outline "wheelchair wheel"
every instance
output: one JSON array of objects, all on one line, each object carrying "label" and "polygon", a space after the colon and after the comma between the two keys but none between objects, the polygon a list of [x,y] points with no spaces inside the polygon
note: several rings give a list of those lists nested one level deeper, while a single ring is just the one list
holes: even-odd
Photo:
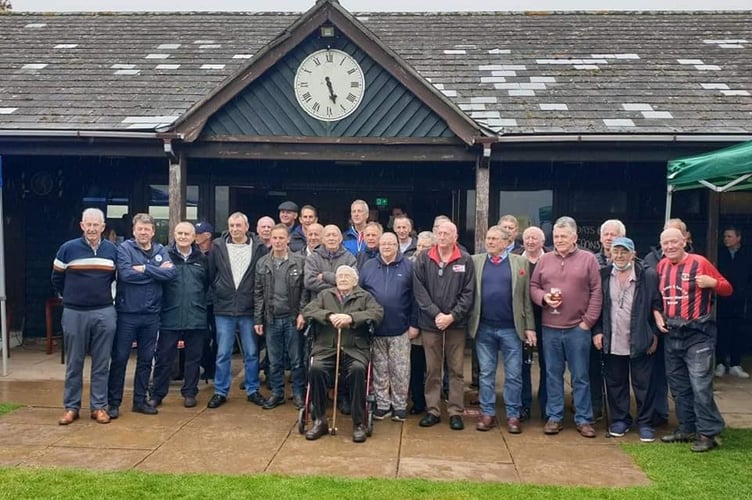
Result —
[{"label": "wheelchair wheel", "polygon": [[305,408],[300,408],[298,411],[298,430],[299,434],[304,434],[306,430],[306,423],[305,419],[306,417],[305,412]]}]

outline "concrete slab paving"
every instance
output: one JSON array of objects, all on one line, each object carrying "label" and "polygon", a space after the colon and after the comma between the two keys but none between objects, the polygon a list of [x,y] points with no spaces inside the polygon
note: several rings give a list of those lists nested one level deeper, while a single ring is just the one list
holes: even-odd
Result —
[{"label": "concrete slab paving", "polygon": [[[239,474],[265,473],[476,481],[621,487],[649,484],[649,479],[617,445],[622,442],[640,442],[635,431],[619,439],[604,439],[605,423],[596,425],[597,439],[585,439],[576,432],[568,412],[564,431],[556,436],[543,435],[543,422],[537,418],[523,424],[523,435],[510,435],[503,426],[503,405],[499,394],[501,427],[484,433],[475,430],[476,407],[467,406],[464,431],[451,431],[445,413],[440,424],[428,429],[419,427],[420,416],[410,416],[405,423],[377,420],[374,433],[364,445],[351,442],[352,424],[349,416],[338,416],[338,433],[309,443],[296,429],[297,412],[291,402],[269,411],[246,402],[245,393],[239,389],[241,366],[239,358],[233,361],[234,380],[228,403],[217,409],[205,408],[213,392],[213,385],[200,383],[197,408],[184,409],[179,383],[173,383],[158,416],[147,416],[130,412],[133,361],[129,365],[124,402],[120,418],[104,426],[89,419],[87,385],[80,419],[67,427],[56,425],[61,413],[64,370],[57,355],[47,356],[37,349],[12,352],[11,377],[0,378],[0,401],[21,403],[25,406],[0,419],[0,465],[24,467],[73,467],[97,470],[137,470],[153,472],[177,472]],[[716,380],[716,398],[729,426],[752,428],[752,381],[726,377]],[[670,431],[675,422],[656,434]],[[467,402],[477,393],[466,392]],[[503,387],[501,375],[497,387]]]}]

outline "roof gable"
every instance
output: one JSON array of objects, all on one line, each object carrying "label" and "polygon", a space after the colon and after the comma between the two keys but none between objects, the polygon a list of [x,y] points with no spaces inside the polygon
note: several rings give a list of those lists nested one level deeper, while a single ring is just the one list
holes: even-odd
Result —
[{"label": "roof gable", "polygon": [[[326,40],[321,40],[316,34],[322,25],[331,25],[336,31],[339,39],[332,39],[332,48],[339,46],[347,48],[373,70],[373,77],[388,80],[386,90],[374,96],[372,91],[367,98],[373,107],[378,107],[378,101],[371,98],[380,97],[386,99],[388,89],[405,95],[406,88],[412,95],[403,102],[406,108],[388,123],[372,124],[370,128],[361,124],[365,115],[361,106],[358,112],[336,125],[342,135],[371,135],[376,128],[383,127],[392,131],[384,131],[387,135],[405,133],[397,124],[403,121],[407,115],[416,113],[415,104],[421,103],[420,116],[415,121],[411,134],[426,134],[431,137],[455,135],[470,145],[483,133],[480,127],[391,50],[334,0],[318,0],[316,5],[272,41],[244,68],[236,74],[232,80],[196,105],[177,122],[175,130],[188,141],[195,140],[200,134],[210,117],[278,64],[282,65],[279,74],[288,82],[291,61],[301,61],[301,55],[312,52],[316,47],[325,49]],[[306,123],[286,130],[306,132],[300,135],[333,136],[331,127],[322,128],[315,120],[303,119]],[[255,111],[249,106],[244,106],[245,110],[239,110],[236,103],[233,110],[227,110],[218,116],[212,132],[220,128],[230,131],[226,126],[220,127],[218,122],[232,122],[227,114],[246,115]],[[252,101],[258,101],[261,97],[252,93],[257,88],[250,91]]]}]

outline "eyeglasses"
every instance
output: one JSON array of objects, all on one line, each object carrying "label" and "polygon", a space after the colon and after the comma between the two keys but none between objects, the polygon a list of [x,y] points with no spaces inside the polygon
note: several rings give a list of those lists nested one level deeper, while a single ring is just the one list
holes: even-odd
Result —
[{"label": "eyeglasses", "polygon": [[445,266],[446,268],[446,263],[442,261],[439,265],[438,274],[439,277],[443,277]]}]

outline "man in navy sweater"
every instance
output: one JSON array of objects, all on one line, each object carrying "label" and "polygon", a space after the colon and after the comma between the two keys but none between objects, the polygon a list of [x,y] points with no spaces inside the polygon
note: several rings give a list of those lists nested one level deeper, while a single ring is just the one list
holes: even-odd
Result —
[{"label": "man in navy sweater", "polygon": [[57,421],[61,425],[67,425],[78,419],[82,396],[84,359],[88,347],[91,353],[90,400],[91,418],[102,424],[109,423],[110,419],[107,413],[107,389],[110,356],[116,325],[116,314],[113,304],[111,285],[115,278],[116,246],[101,237],[106,225],[103,211],[95,208],[89,208],[83,211],[80,227],[84,236],[65,242],[55,256],[51,280],[55,291],[63,300],[63,310],[62,323],[64,340],[67,351],[67,363],[64,390],[65,414]]}]

